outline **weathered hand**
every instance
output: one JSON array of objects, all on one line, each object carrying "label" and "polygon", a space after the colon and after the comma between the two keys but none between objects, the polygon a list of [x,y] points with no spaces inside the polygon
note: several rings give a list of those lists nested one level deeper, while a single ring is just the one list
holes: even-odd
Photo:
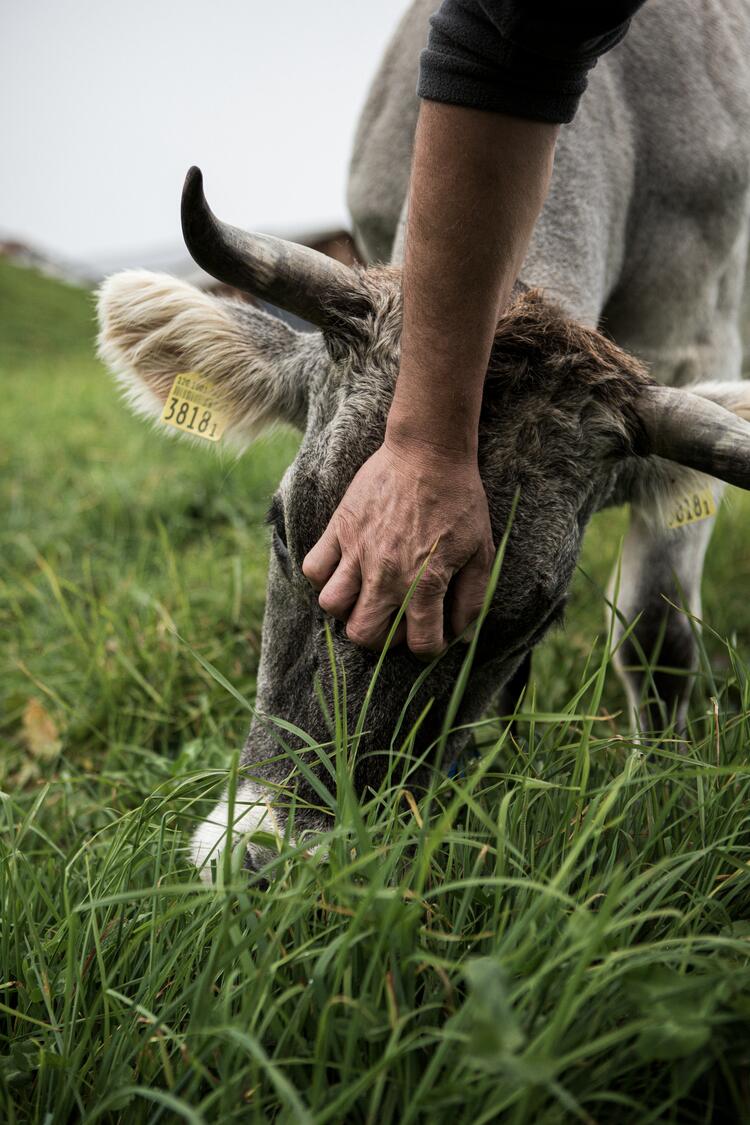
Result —
[{"label": "weathered hand", "polygon": [[431,658],[445,648],[443,601],[452,582],[451,627],[459,636],[479,615],[494,555],[487,500],[475,458],[450,456],[433,449],[398,448],[387,440],[359,470],[322,536],[303,561],[302,571],[319,593],[319,604],[325,612],[347,623],[347,636],[356,644],[380,650],[384,644],[394,616],[423,564],[430,559],[412,597],[395,641],[405,638],[413,654]]}]

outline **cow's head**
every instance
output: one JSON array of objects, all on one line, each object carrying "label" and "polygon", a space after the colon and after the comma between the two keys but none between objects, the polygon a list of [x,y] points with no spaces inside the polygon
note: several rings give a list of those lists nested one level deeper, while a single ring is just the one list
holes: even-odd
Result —
[{"label": "cow's head", "polygon": [[[393,267],[356,272],[305,248],[230,228],[216,220],[206,204],[198,171],[191,170],[183,198],[183,230],[196,262],[216,277],[302,317],[320,330],[302,334],[247,303],[214,297],[166,276],[134,271],[109,278],[100,293],[100,353],[119,378],[135,410],[158,418],[176,373],[195,370],[219,385],[231,421],[225,439],[239,447],[276,420],[293,424],[304,434],[298,455],[280,484],[271,508],[272,547],[257,705],[243,760],[253,775],[237,795],[237,830],[282,827],[289,788],[296,790],[295,832],[322,827],[321,798],[280,747],[283,742],[300,752],[304,743],[267,717],[274,716],[303,729],[319,743],[330,743],[334,674],[345,687],[352,731],[378,656],[349,642],[344,625],[326,621],[300,564],[320,535],[356,471],[381,443],[399,362],[400,274]],[[480,464],[497,542],[518,496],[500,579],[477,645],[472,676],[455,726],[477,719],[529,650],[560,617],[587,520],[601,506],[632,497],[656,511],[663,492],[689,467],[750,488],[750,425],[707,398],[654,386],[641,365],[596,331],[574,324],[537,294],[521,293],[499,323],[485,390],[480,436]],[[402,645],[387,654],[369,704],[364,734],[356,748],[355,786],[377,786],[413,723],[420,719],[419,736],[408,749],[413,757],[435,742],[466,648],[455,643],[429,672]],[[196,857],[203,861],[226,833],[226,814],[219,813],[197,836]],[[456,754],[464,735],[454,735],[448,753]],[[332,778],[306,758],[330,787]],[[399,738],[391,742],[401,716]]]}]

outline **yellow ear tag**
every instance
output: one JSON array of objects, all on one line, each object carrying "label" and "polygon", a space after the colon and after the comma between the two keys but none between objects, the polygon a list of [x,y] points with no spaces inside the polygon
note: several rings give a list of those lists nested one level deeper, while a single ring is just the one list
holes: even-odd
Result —
[{"label": "yellow ear tag", "polygon": [[666,520],[666,526],[671,529],[683,527],[706,519],[716,514],[716,507],[711,487],[674,496]]},{"label": "yellow ear tag", "polygon": [[214,442],[219,441],[229,421],[228,415],[221,410],[221,398],[215,385],[208,379],[194,372],[176,374],[161,416],[161,421],[193,436]]}]

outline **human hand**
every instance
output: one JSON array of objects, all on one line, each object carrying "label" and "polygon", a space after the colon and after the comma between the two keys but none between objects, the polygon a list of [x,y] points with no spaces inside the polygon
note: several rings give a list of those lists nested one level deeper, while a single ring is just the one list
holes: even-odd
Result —
[{"label": "human hand", "polygon": [[393,642],[406,639],[411,652],[428,659],[445,649],[443,601],[451,584],[451,627],[460,636],[480,613],[494,555],[494,549],[487,500],[474,456],[458,456],[427,446],[401,446],[387,439],[357,473],[322,536],[303,561],[302,571],[319,593],[319,604],[326,613],[347,623],[347,635],[355,644],[374,649],[382,649],[393,620],[420,568],[427,563]]}]

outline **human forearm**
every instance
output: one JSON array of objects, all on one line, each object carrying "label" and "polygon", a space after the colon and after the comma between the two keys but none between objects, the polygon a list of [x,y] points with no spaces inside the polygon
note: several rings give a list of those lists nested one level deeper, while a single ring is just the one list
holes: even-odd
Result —
[{"label": "human forearm", "polygon": [[415,143],[404,267],[404,314],[400,373],[388,422],[387,441],[402,450],[411,446],[437,450],[442,456],[474,456],[483,384],[497,318],[507,301],[520,268],[549,183],[557,126],[427,101],[422,105]]},{"label": "human forearm", "polygon": [[447,644],[443,598],[451,586],[450,627],[458,637],[480,613],[494,552],[490,515],[476,457],[482,391],[497,318],[508,298],[545,196],[551,168],[557,126],[427,102],[422,107],[415,148],[404,274],[404,314],[400,371],[383,445],[359,470],[321,538],[304,560],[303,571],[320,592],[319,603],[324,612],[347,621],[347,633],[356,644],[382,647],[392,619],[420,568],[426,568],[406,608],[405,637],[411,651],[420,656],[435,656]]}]

